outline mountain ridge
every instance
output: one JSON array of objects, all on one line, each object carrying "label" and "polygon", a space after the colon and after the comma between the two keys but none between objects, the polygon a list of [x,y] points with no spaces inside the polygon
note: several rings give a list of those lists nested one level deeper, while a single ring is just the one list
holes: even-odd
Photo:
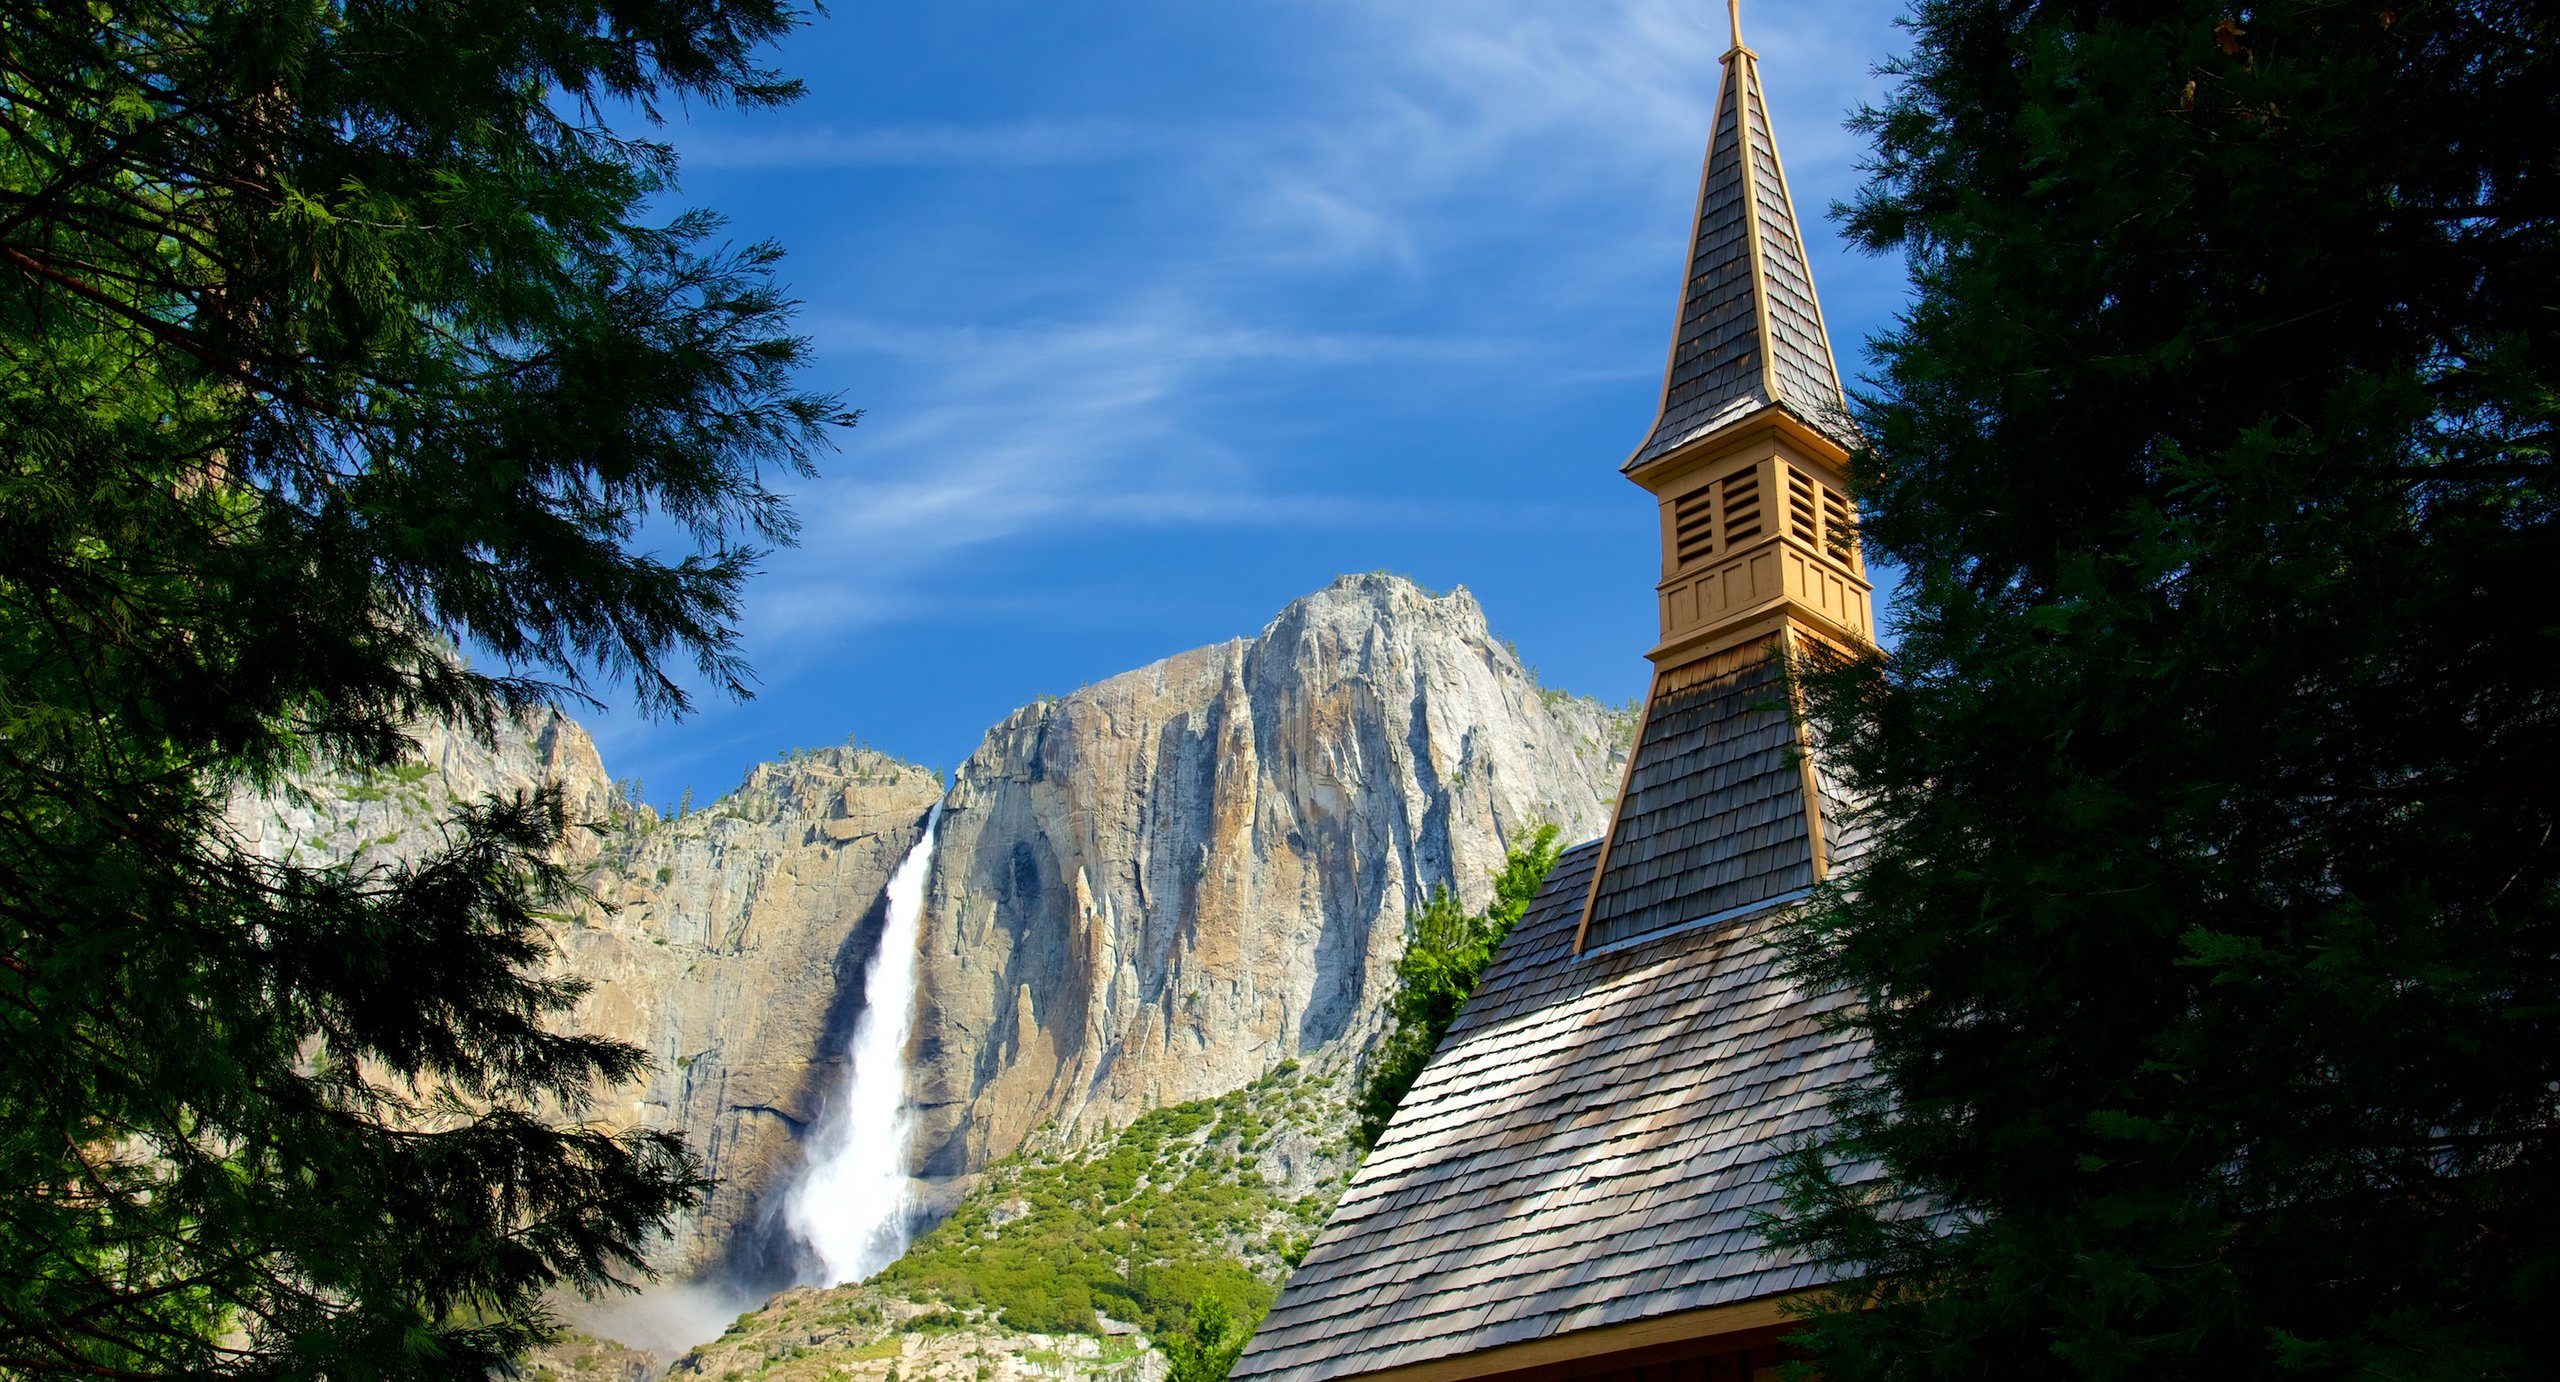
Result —
[{"label": "mountain ridge", "polygon": [[558,969],[591,983],[574,1024],[637,1044],[656,1059],[644,1080],[600,1098],[599,1117],[682,1133],[719,1183],[700,1212],[675,1228],[655,1259],[673,1274],[732,1282],[752,1296],[798,1280],[807,1269],[777,1212],[804,1161],[800,1142],[840,1083],[889,874],[915,845],[937,800],[946,811],[927,886],[916,1023],[907,1076],[920,1200],[938,1212],[1042,1125],[1095,1136],[1157,1107],[1238,1089],[1281,1061],[1368,1039],[1403,941],[1403,915],[1438,883],[1477,894],[1510,840],[1543,820],[1583,837],[1600,830],[1624,728],[1599,704],[1543,689],[1463,589],[1437,595],[1396,576],[1347,576],[1286,606],[1255,636],[1189,650],[1019,709],[990,728],[947,785],[940,773],[852,745],[796,752],[760,765],[709,807],[662,817],[617,789],[583,728],[554,710],[502,728],[494,744],[425,726],[419,767],[372,775],[312,773],[294,793],[236,803],[233,825],[254,849],[321,852],[365,867],[423,849],[452,803],[553,781],[595,830],[567,852],[594,898],[557,927]]}]

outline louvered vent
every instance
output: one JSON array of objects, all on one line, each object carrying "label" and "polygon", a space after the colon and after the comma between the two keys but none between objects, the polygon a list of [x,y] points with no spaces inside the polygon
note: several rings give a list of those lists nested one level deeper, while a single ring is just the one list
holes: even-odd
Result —
[{"label": "louvered vent", "polygon": [[1831,556],[1845,564],[1855,564],[1857,552],[1856,524],[1853,511],[1843,495],[1825,485],[1821,492],[1826,538]]},{"label": "louvered vent", "polygon": [[1790,467],[1781,467],[1787,488],[1787,520],[1789,533],[1808,546],[1818,546],[1815,485],[1808,477]]},{"label": "louvered vent", "polygon": [[1713,532],[1713,489],[1702,487],[1676,500],[1673,514],[1674,548],[1677,565],[1684,567],[1711,554],[1714,549]]},{"label": "louvered vent", "polygon": [[1728,549],[1761,534],[1758,474],[1756,470],[1746,470],[1725,478],[1720,487],[1723,516],[1723,540]]}]

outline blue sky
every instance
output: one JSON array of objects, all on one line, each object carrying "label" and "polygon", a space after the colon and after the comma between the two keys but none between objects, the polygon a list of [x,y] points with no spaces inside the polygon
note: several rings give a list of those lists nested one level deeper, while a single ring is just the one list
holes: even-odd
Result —
[{"label": "blue sky", "polygon": [[[705,802],[785,748],[857,740],[917,762],[954,765],[1005,712],[1183,649],[1256,632],[1283,604],[1344,572],[1392,569],[1436,589],[1465,584],[1548,684],[1620,701],[1642,692],[1657,561],[1649,500],[1616,470],[1651,421],[1726,26],[1717,0],[945,0],[928,5],[839,0],[779,54],[810,93],[781,113],[692,112],[665,131],[685,159],[681,201],[723,211],[738,239],[779,239],[817,361],[811,378],[866,413],[816,481],[794,486],[806,533],[752,585],[744,631],[761,694],[669,724],[589,713],[609,769],[665,805],[688,785]],[[1745,8],[1836,343],[1850,373],[1904,294],[1900,265],[1843,248],[1821,209],[1856,186],[1859,147],[1840,120],[1878,87],[1870,68],[1901,45],[1887,0],[1756,0]]]}]

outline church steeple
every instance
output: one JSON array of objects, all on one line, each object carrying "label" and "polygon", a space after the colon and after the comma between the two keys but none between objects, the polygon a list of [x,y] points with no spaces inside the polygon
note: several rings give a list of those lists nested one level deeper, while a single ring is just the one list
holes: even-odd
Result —
[{"label": "church steeple", "polygon": [[1756,54],[1742,42],[1738,0],[1731,0],[1732,32],[1691,238],[1688,271],[1656,425],[1624,468],[1637,470],[1760,409],[1776,406],[1840,441],[1849,439],[1842,392],[1769,117]]},{"label": "church steeple", "polygon": [[1799,896],[1822,879],[1842,842],[1839,806],[1787,701],[1784,658],[1861,646],[1872,638],[1871,591],[1858,553],[1845,464],[1855,439],[1778,155],[1755,53],[1741,42],[1738,0],[1731,0],[1733,29],[1689,247],[1689,266],[1660,409],[1651,432],[1624,469],[1658,500],[1661,527],[1660,640],[1648,655],[1656,667],[1636,745],[1593,879],[1576,948],[1612,945],[1671,928],[1754,913]]},{"label": "church steeple", "polygon": [[1862,642],[1873,634],[1867,582],[1854,543],[1854,512],[1846,497],[1846,449],[1856,441],[1771,126],[1757,55],[1741,41],[1739,0],[1730,0],[1733,42],[1723,59],[1719,99],[1688,249],[1688,269],[1660,407],[1650,433],[1624,467],[1630,478],[1656,495],[1662,507],[1661,643],[1650,655],[1667,666],[1698,653],[1761,640],[1788,620],[1837,641]]}]

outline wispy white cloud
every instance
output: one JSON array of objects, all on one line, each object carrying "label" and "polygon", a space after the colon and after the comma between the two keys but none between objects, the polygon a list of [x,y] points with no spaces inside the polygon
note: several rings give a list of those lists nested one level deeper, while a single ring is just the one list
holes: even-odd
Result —
[{"label": "wispy white cloud", "polygon": [[[1200,553],[1196,534],[1233,534],[1236,548],[1443,554],[1459,545],[1495,552],[1530,527],[1619,532],[1628,496],[1602,493],[1617,445],[1633,441],[1669,336],[1680,254],[1727,35],[1716,0],[1283,0],[1182,30],[1239,40],[1228,91],[1109,66],[1163,38],[1083,22],[1067,27],[1092,50],[1003,54],[1002,116],[952,122],[947,89],[903,110],[897,83],[796,116],[713,117],[674,133],[686,160],[811,218],[790,240],[824,382],[868,410],[841,457],[797,496],[805,540],[771,559],[748,604],[748,654],[772,687],[803,686],[860,658],[889,662],[950,629],[1144,618],[1184,598],[1145,547]],[[1747,34],[1765,60],[1791,184],[1808,219],[1855,187],[1857,147],[1838,117],[1874,91],[1867,65],[1892,41],[1886,0],[1807,4],[1749,0]],[[1459,450],[1553,420],[1538,391],[1571,405],[1603,381],[1627,412],[1597,458],[1577,449],[1566,500],[1523,484],[1519,454],[1492,457],[1504,479],[1474,484]],[[1829,257],[1815,267],[1837,330],[1865,276],[1874,301],[1891,297],[1893,267]],[[704,729],[786,738],[766,704],[724,711],[706,704]],[[1402,475],[1392,448],[1437,446],[1445,410],[1448,454],[1420,454]],[[649,769],[655,777],[694,771],[689,754]],[[639,753],[655,736],[638,729],[616,750]]]},{"label": "wispy white cloud", "polygon": [[686,167],[717,170],[835,168],[860,166],[1010,168],[1101,163],[1129,158],[1146,152],[1153,141],[1135,125],[1113,120],[1083,119],[984,124],[911,124],[853,127],[822,124],[770,134],[709,133],[683,138],[678,144]]},{"label": "wispy white cloud", "polygon": [[1270,326],[1211,325],[1164,316],[1152,320],[1084,321],[1029,321],[1002,326],[890,322],[845,316],[816,315],[807,323],[813,339],[824,350],[876,353],[938,363],[1016,356],[1019,370],[1051,368],[1061,361],[1144,360],[1199,365],[1263,362],[1315,366],[1396,364],[1447,365],[1519,362],[1537,353],[1527,340],[1444,335],[1426,336],[1289,330]]},{"label": "wispy white cloud", "polygon": [[[1421,381],[1530,356],[1535,347],[1520,341],[1313,332],[1207,323],[1198,309],[1166,297],[1090,323],[1032,322],[1012,327],[911,325],[833,316],[812,324],[823,348],[895,357],[919,394],[909,405],[875,412],[860,433],[860,470],[803,494],[804,544],[779,558],[755,605],[760,632],[796,636],[940,615],[948,596],[911,600],[900,593],[930,588],[964,555],[1029,534],[1113,530],[1350,530],[1420,524],[1498,529],[1526,522],[1520,505],[1460,498],[1418,502],[1296,489],[1263,473],[1273,457],[1251,454],[1225,433],[1221,403],[1230,389],[1274,369],[1402,370]],[[860,583],[843,579],[847,554],[859,554]]]},{"label": "wispy white cloud", "polygon": [[[1239,169],[1235,180],[1261,189],[1238,204],[1248,220],[1338,255],[1408,266],[1478,229],[1488,180],[1509,191],[1516,213],[1495,228],[1517,234],[1550,233],[1554,254],[1624,263],[1631,253],[1664,249],[1658,226],[1644,225],[1613,236],[1606,226],[1554,219],[1577,206],[1625,204],[1633,188],[1685,213],[1707,134],[1728,36],[1723,7],[1697,0],[1483,0],[1326,0],[1349,49],[1370,53],[1334,107],[1283,130],[1264,131],[1260,156]],[[1748,39],[1785,88],[1776,111],[1785,152],[1808,216],[1853,187],[1858,146],[1840,118],[1876,89],[1866,56],[1845,60],[1837,16],[1827,8],[1762,4],[1747,14]]]},{"label": "wispy white cloud", "polygon": [[[981,549],[1058,531],[1155,528],[1336,529],[1422,521],[1497,529],[1517,517],[1511,506],[1439,503],[1424,515],[1368,496],[1306,492],[1266,473],[1282,460],[1235,436],[1218,411],[1240,391],[1327,370],[1403,371],[1419,390],[1466,368],[1565,385],[1652,372],[1658,355],[1572,355],[1557,331],[1590,299],[1660,280],[1666,316],[1678,247],[1725,44],[1722,7],[1691,0],[1312,0],[1306,9],[1329,32],[1307,46],[1311,96],[1258,120],[1146,131],[1110,121],[812,131],[782,139],[687,150],[695,160],[778,167],[831,163],[979,163],[991,167],[1132,158],[1112,175],[1199,210],[1182,237],[1078,283],[1055,266],[1020,259],[1052,313],[1061,301],[1082,314],[939,321],[821,312],[807,323],[822,352],[861,373],[862,357],[881,361],[892,392],[862,391],[870,411],[842,474],[801,496],[805,546],[778,559],[755,607],[764,633],[797,635],[941,616],[949,607],[948,577]],[[1310,329],[1275,319],[1267,306],[1363,272],[1416,273],[1502,238],[1539,261],[1538,281],[1510,286],[1499,331],[1406,334]],[[1779,108],[1790,161],[1839,162],[1826,132],[1868,86],[1864,66],[1841,67],[1809,20],[1772,5],[1753,17],[1752,41],[1794,88]],[[1661,220],[1592,221],[1585,207],[1660,204]],[[1488,180],[1512,195],[1504,216],[1484,214]],[[1813,215],[1829,191],[1798,184]]]},{"label": "wispy white cloud", "polygon": [[1571,138],[1613,162],[1654,163],[1667,146],[1684,150],[1694,144],[1711,100],[1721,37],[1700,22],[1708,7],[1676,0],[1591,0],[1568,7],[1528,0],[1426,0],[1374,12],[1409,56],[1417,88],[1432,93],[1436,105],[1460,115],[1459,146],[1483,151],[1545,136]]}]

